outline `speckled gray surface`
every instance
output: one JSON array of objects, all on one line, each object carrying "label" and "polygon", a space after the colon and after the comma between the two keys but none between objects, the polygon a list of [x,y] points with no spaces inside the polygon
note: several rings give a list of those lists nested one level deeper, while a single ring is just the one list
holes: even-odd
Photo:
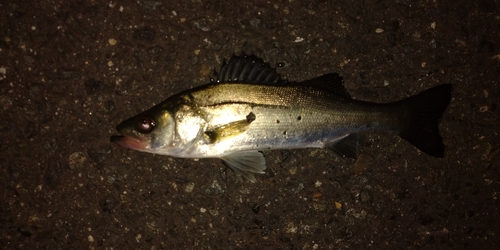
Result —
[{"label": "speckled gray surface", "polygon": [[[500,54],[498,48],[500,20],[497,1],[295,1],[246,1],[230,4],[219,1],[168,1],[150,0],[128,1],[7,1],[0,2],[0,139],[0,245],[7,249],[375,249],[493,249],[499,245],[500,116],[499,104]],[[265,151],[269,169],[253,184],[243,180],[216,160],[181,160],[122,149],[110,144],[109,138],[120,121],[148,108],[175,93],[208,82],[213,69],[218,68],[223,59],[242,51],[253,53],[274,65],[279,64],[278,72],[287,79],[299,81],[331,72],[341,73],[353,98],[379,102],[398,100],[442,83],[454,83],[453,99],[441,122],[441,131],[447,148],[444,159],[431,158],[395,136],[379,133],[366,135],[363,152],[357,160],[341,161],[325,150]]]}]

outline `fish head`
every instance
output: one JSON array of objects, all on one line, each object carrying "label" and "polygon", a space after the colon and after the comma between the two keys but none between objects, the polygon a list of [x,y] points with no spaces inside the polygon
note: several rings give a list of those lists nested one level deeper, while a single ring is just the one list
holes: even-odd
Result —
[{"label": "fish head", "polygon": [[116,128],[121,135],[113,135],[110,141],[122,147],[139,151],[160,154],[167,154],[171,149],[175,148],[175,121],[172,114],[166,110],[158,110],[152,109],[137,115],[122,122]]}]

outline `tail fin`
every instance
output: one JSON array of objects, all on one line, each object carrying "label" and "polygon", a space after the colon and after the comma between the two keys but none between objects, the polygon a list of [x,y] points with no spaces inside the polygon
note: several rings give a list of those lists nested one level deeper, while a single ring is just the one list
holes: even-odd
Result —
[{"label": "tail fin", "polygon": [[414,96],[408,98],[401,101],[402,105],[406,106],[409,110],[411,114],[411,118],[404,130],[400,132],[399,136],[414,145],[415,147],[428,154],[435,157],[443,157],[445,146],[439,132],[438,123],[449,103],[451,99],[452,89],[452,84],[443,84],[427,90]]}]

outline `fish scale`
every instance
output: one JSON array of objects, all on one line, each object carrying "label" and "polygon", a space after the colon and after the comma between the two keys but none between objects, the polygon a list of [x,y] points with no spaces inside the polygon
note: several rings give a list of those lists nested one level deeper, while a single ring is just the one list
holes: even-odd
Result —
[{"label": "fish scale", "polygon": [[[210,116],[208,126],[218,126],[235,121],[241,120],[252,111],[257,118],[250,125],[245,134],[230,141],[226,140],[223,144],[231,144],[231,151],[246,150],[259,150],[271,148],[275,149],[286,148],[302,148],[306,147],[319,148],[345,137],[347,131],[351,133],[372,130],[378,130],[397,131],[401,119],[394,119],[394,114],[399,112],[400,107],[381,104],[374,108],[372,112],[368,112],[365,103],[346,100],[332,94],[326,95],[322,92],[313,90],[309,91],[303,90],[299,92],[294,88],[286,88],[278,86],[253,86],[246,84],[234,84],[213,86],[208,90],[201,90],[192,94],[194,98],[193,102],[198,104],[201,109]],[[226,149],[218,144],[208,144],[202,149],[205,153],[209,147],[215,156],[228,152],[220,152]],[[250,95],[257,92],[256,97],[244,98],[242,94],[238,94],[242,88]],[[216,92],[219,99],[215,100],[212,92]],[[211,103],[210,108],[202,106]],[[318,99],[324,99],[324,102],[317,102]],[[322,136],[310,136],[317,133]],[[233,99],[237,102],[228,102]],[[193,155],[198,153],[192,151]],[[245,99],[249,102],[242,102]]]}]

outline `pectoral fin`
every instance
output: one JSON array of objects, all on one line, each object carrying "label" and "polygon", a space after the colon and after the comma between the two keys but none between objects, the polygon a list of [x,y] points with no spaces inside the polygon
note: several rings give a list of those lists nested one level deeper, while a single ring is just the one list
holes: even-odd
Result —
[{"label": "pectoral fin", "polygon": [[248,130],[249,126],[256,118],[255,114],[251,112],[246,117],[246,119],[232,122],[212,129],[204,132],[209,137],[210,143],[215,143],[238,135]]},{"label": "pectoral fin", "polygon": [[240,152],[236,152],[220,157],[226,165],[230,167],[235,173],[243,176],[252,182],[255,182],[256,180],[253,173],[264,174],[264,169],[266,169],[264,156],[260,152],[256,151],[242,151]]}]

